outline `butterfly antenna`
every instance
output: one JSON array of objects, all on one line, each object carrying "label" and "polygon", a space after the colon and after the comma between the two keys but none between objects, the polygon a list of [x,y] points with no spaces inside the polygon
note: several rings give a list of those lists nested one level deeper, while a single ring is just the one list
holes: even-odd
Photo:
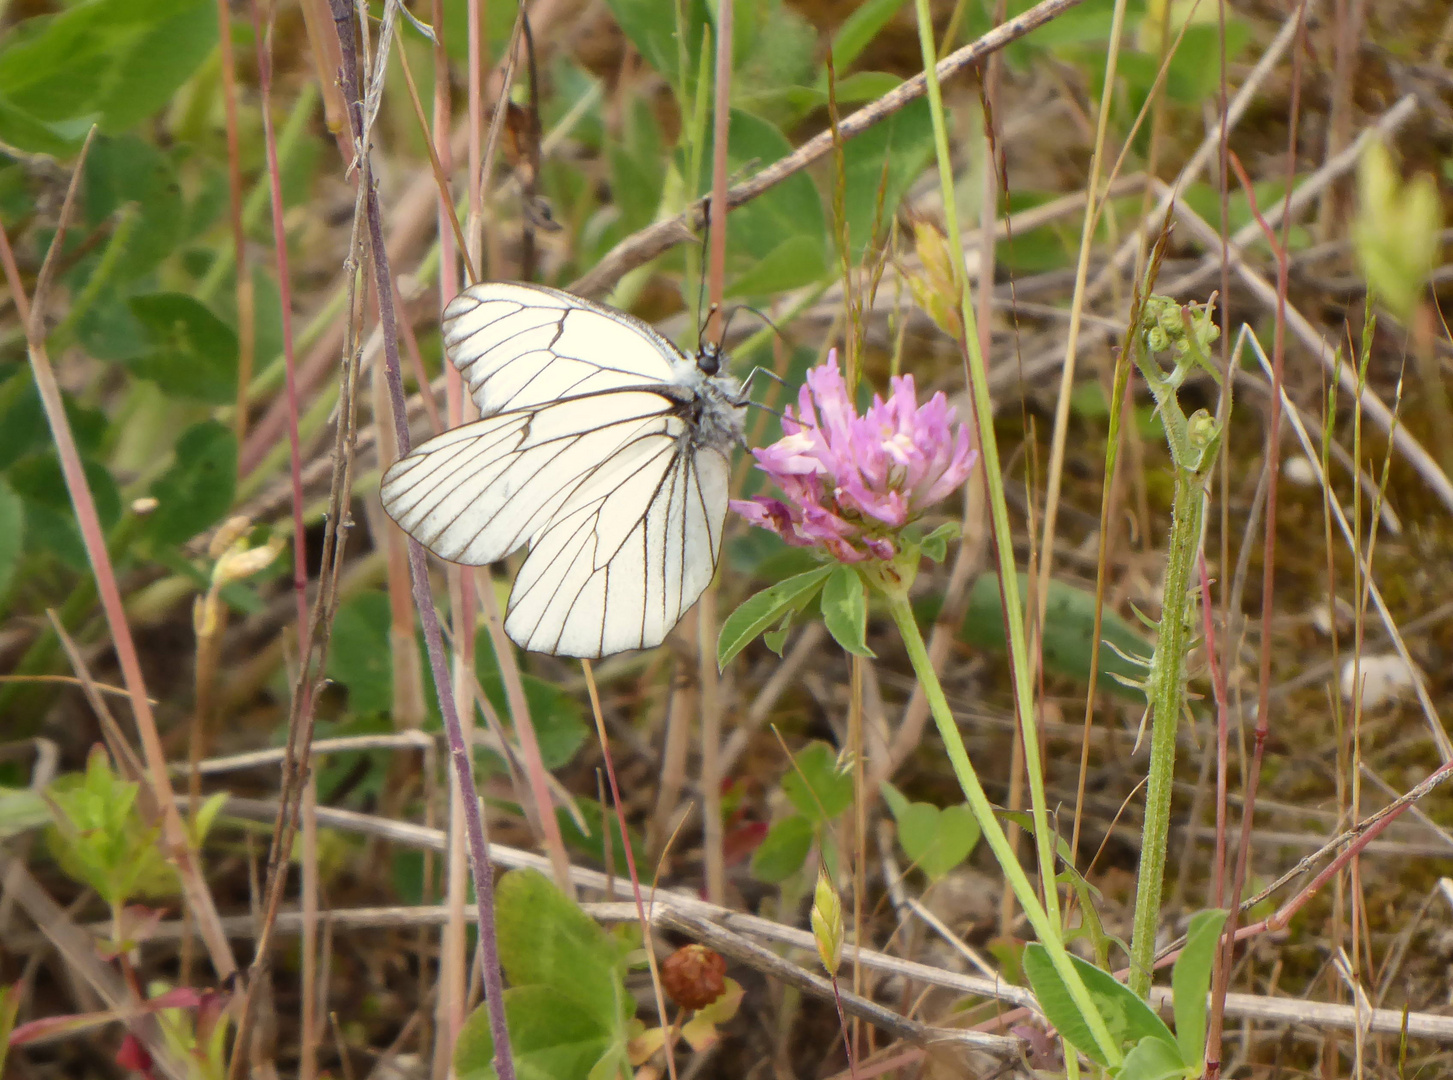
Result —
[{"label": "butterfly antenna", "polygon": [[[707,329],[720,309],[720,304],[713,303],[704,309],[698,329],[698,341],[702,342],[706,335]],[[725,338],[726,328],[724,324],[720,338],[715,344],[718,351],[720,351],[721,345]],[[727,318],[728,323],[730,318],[730,312]]]},{"label": "butterfly antenna", "polygon": [[[698,328],[698,342],[699,348],[705,334],[705,330],[718,307],[714,303],[707,311],[707,276],[704,255],[698,282],[698,299],[697,310],[700,321]],[[712,221],[712,214],[708,211],[704,224],[701,251],[709,250]]]},{"label": "butterfly antenna", "polygon": [[[767,315],[757,308],[746,305],[738,305],[729,312],[727,318],[728,325],[737,312],[744,310],[753,313],[769,327],[785,342],[787,337],[776,324]],[[722,336],[725,338],[725,328]]]}]

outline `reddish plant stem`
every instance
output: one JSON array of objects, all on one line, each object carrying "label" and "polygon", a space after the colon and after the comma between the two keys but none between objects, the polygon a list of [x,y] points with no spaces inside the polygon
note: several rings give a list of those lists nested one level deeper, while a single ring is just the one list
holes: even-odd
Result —
[{"label": "reddish plant stem", "polygon": [[[431,594],[423,547],[410,536],[409,555],[414,598],[420,616],[435,687],[449,745],[449,753],[464,797],[462,801],[478,912],[478,935],[486,1000],[494,1048],[494,1064],[499,1080],[516,1080],[503,1004],[503,989],[494,916],[493,874],[472,767],[470,748],[465,744],[438,620]],[[363,161],[359,180],[367,185],[363,196],[375,278],[375,289],[384,340],[385,371],[400,454],[407,453],[411,444],[402,379],[390,267],[384,241],[381,210],[371,174]],[[348,0],[330,0],[342,53],[342,77],[357,154],[364,159],[368,152],[360,99],[353,6]]]},{"label": "reddish plant stem", "polygon": [[[1233,385],[1231,347],[1231,285],[1229,175],[1229,153],[1230,107],[1228,89],[1226,22],[1226,0],[1220,0],[1217,7],[1219,60],[1218,97],[1218,184],[1221,242],[1219,311],[1221,332],[1220,341],[1224,391],[1221,402],[1224,407],[1217,419],[1224,431],[1229,424]],[[1213,903],[1216,908],[1224,907],[1228,780],[1229,724],[1222,686],[1218,704],[1216,807],[1216,842]],[[1223,499],[1221,504],[1220,567],[1231,566],[1230,545],[1229,499]],[[1223,450],[1219,460],[1222,492],[1230,490],[1229,455]],[[1230,592],[1222,590],[1222,626],[1230,627]],[[1210,593],[1203,593],[1203,610],[1209,610]]]},{"label": "reddish plant stem", "polygon": [[[1264,531],[1263,578],[1258,704],[1251,762],[1248,772],[1236,864],[1231,893],[1232,907],[1214,968],[1207,1042],[1206,1080],[1220,1080],[1220,1049],[1225,997],[1228,990],[1241,897],[1247,874],[1260,774],[1269,727],[1273,606],[1275,595],[1275,577],[1280,431],[1282,419],[1281,397],[1284,378],[1287,294],[1290,269],[1286,243],[1292,218],[1284,204],[1280,242],[1260,213],[1251,184],[1235,155],[1227,151],[1227,159],[1238,173],[1254,213],[1274,250],[1277,263],[1277,299],[1273,345],[1273,387],[1265,466],[1269,471]],[[1294,189],[1306,20],[1306,0],[1298,4],[1297,42],[1292,47],[1293,63],[1289,117],[1285,198],[1288,204]]]},{"label": "reddish plant stem", "polygon": [[1223,666],[1217,662],[1213,646],[1215,640],[1210,601],[1210,580],[1203,549],[1199,554],[1199,566],[1202,594],[1201,607],[1206,654],[1210,662],[1213,692],[1217,713],[1216,802],[1215,851],[1213,867],[1214,885],[1214,906],[1220,908],[1225,902],[1226,813],[1227,801],[1229,741],[1229,711],[1226,681]]}]

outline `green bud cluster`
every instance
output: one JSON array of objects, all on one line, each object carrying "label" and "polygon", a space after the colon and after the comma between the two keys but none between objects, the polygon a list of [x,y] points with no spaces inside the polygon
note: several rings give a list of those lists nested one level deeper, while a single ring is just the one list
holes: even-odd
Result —
[{"label": "green bud cluster", "polygon": [[1153,353],[1172,351],[1179,357],[1188,356],[1194,344],[1196,353],[1202,356],[1208,355],[1210,347],[1219,337],[1220,329],[1214,319],[1213,311],[1214,301],[1183,306],[1172,298],[1160,295],[1152,295],[1146,300],[1141,319],[1141,329],[1145,336],[1147,348]]}]

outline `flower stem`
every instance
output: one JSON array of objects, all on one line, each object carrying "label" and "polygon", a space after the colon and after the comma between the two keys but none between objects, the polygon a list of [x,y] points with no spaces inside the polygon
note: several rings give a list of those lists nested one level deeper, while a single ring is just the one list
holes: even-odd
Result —
[{"label": "flower stem", "polygon": [[1051,921],[1033,886],[1016,857],[972,766],[904,590],[887,593],[889,608],[901,636],[956,775],[982,831],[1030,923],[1082,1015],[1105,1059],[1117,1067],[1124,1058],[1067,953],[1055,922]]},{"label": "flower stem", "polygon": [[1150,758],[1130,952],[1129,988],[1143,999],[1148,994],[1151,983],[1163,882],[1174,771],[1176,735],[1184,700],[1186,654],[1191,616],[1190,585],[1192,568],[1199,544],[1204,508],[1202,474],[1179,464],[1175,466],[1175,491],[1159,633],[1147,683],[1151,722]]},{"label": "flower stem", "polygon": [[938,79],[929,0],[916,0],[916,11],[937,160],[945,224],[951,249],[956,253],[955,274],[959,284],[965,367],[980,447],[983,474],[989,493],[989,506],[1009,643],[1016,716],[1020,728],[1044,908],[1054,925],[1060,922],[1059,898],[1054,883],[1054,832],[1049,822],[1033,690],[1034,683],[1004,487],[985,363],[964,261],[944,106]]}]

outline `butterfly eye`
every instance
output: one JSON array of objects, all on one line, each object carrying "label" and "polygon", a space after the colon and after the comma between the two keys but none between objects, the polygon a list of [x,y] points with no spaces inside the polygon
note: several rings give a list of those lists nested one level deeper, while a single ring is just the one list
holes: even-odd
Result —
[{"label": "butterfly eye", "polygon": [[710,377],[719,373],[721,361],[722,351],[719,345],[708,343],[702,345],[697,356],[697,365],[699,370]]}]

